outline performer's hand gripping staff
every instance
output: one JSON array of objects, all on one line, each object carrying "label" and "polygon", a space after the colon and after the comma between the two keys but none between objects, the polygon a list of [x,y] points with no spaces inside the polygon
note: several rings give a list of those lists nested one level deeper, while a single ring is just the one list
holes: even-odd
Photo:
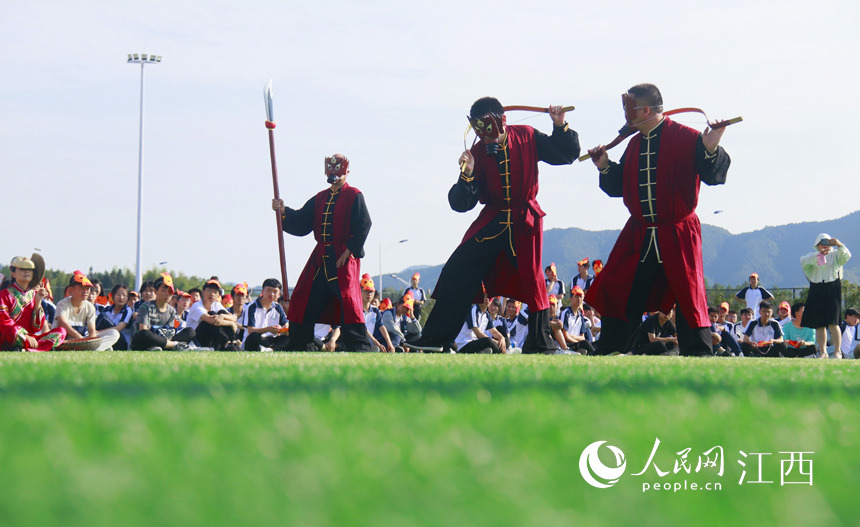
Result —
[{"label": "performer's hand gripping staff", "polygon": [[274,136],[273,132],[276,125],[273,118],[273,105],[272,80],[270,79],[266,84],[264,88],[264,102],[266,110],[266,120],[265,125],[268,130],[270,155],[271,161],[274,196],[272,206],[276,213],[276,220],[279,252],[282,282],[283,286],[283,295],[286,300],[290,299],[286,265],[284,242],[281,211],[282,211],[283,203],[279,196],[279,186],[277,168],[275,153]]},{"label": "performer's hand gripping staff", "polygon": [[[474,118],[467,116],[469,122],[464,135],[464,151],[459,160],[461,172],[469,178],[474,168],[474,160],[467,142],[468,135],[470,130],[475,130],[476,136],[473,142],[473,147],[479,138],[486,144],[488,153],[495,153],[498,149],[498,143],[506,125],[506,115],[490,115]],[[551,106],[546,108],[531,106],[514,105],[502,107],[505,112],[514,111],[525,111],[543,113],[548,113],[556,126],[563,126],[566,112],[574,110],[575,106]]]},{"label": "performer's hand gripping staff", "polygon": [[[714,153],[725,130],[725,127],[743,121],[741,116],[725,120],[710,121],[704,111],[698,108],[685,107],[662,112],[662,115],[667,116],[682,113],[699,113],[706,117],[707,127],[702,134],[703,144],[709,153]],[[608,166],[608,158],[606,151],[615,147],[637,131],[633,126],[626,124],[619,131],[618,136],[607,145],[601,145],[590,150],[579,158],[580,163],[581,162],[591,158],[597,167],[602,170]]]}]

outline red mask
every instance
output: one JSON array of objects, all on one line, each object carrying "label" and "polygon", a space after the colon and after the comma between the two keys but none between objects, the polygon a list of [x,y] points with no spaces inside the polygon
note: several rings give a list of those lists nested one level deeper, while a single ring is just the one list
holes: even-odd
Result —
[{"label": "red mask", "polygon": [[349,165],[349,160],[341,154],[336,154],[325,158],[325,173],[328,183],[333,184],[342,177],[346,176]]},{"label": "red mask", "polygon": [[625,118],[627,123],[631,123],[635,121],[636,117],[636,110],[635,112],[637,106],[635,98],[626,93],[622,94],[622,103],[625,114]]},{"label": "red mask", "polygon": [[487,114],[482,117],[478,118],[467,117],[472,127],[475,131],[478,137],[487,145],[488,153],[495,153],[498,148],[497,140],[504,131],[503,116],[492,114]]}]

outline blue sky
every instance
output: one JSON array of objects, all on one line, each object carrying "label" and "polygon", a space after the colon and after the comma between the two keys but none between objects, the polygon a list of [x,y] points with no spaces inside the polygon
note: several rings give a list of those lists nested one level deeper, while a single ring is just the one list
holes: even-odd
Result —
[{"label": "blue sky", "polygon": [[[713,118],[743,115],[745,122],[728,129],[722,143],[734,160],[725,187],[702,188],[699,210],[702,220],[738,233],[784,223],[835,218],[860,208],[857,164],[847,161],[859,112],[854,102],[860,39],[853,28],[860,10],[853,2],[549,2],[254,2],[4,2],[0,8],[0,169],[8,219],[1,231],[3,261],[39,246],[50,267],[67,269],[134,267],[140,67],[126,64],[126,53],[160,53],[163,63],[146,67],[144,267],[165,261],[176,271],[256,284],[279,273],[262,89],[267,79],[274,78],[277,152],[283,197],[296,208],[324,186],[323,157],[339,151],[351,158],[351,183],[364,191],[374,221],[363,269],[377,274],[379,249],[406,237],[410,242],[385,250],[385,272],[445,261],[478,211],[460,215],[447,208],[446,193],[455,180],[468,108],[477,97],[493,94],[505,104],[577,106],[567,117],[586,148],[610,141],[623,121],[619,95],[634,83],[655,82],[663,92],[666,107],[699,106]],[[540,203],[547,212],[544,228],[618,229],[628,218],[621,201],[601,194],[593,164],[579,162],[570,167],[541,167]],[[294,282],[312,246],[312,240],[287,237],[289,275]],[[538,115],[522,122],[549,132],[550,118]],[[678,120],[701,129],[703,120],[691,115]],[[530,116],[511,114],[509,122]]]}]

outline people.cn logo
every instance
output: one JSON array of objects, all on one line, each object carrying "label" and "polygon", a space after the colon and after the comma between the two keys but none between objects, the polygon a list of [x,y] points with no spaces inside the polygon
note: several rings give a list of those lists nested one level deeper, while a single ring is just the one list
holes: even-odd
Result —
[{"label": "people.cn logo", "polygon": [[623,452],[617,447],[610,445],[605,446],[615,455],[616,467],[608,467],[599,459],[598,450],[607,441],[598,441],[587,446],[582,453],[579,463],[580,472],[584,480],[589,484],[597,488],[608,488],[614,486],[626,468],[626,460]]}]

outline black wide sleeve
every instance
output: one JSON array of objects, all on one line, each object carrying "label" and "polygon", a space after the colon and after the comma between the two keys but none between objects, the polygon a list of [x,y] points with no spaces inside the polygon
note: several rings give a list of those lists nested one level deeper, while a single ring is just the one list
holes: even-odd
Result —
[{"label": "black wide sleeve", "polygon": [[599,180],[599,186],[609,197],[623,197],[623,159],[621,163],[609,162],[609,166],[605,169],[600,171]]},{"label": "black wide sleeve", "polygon": [[350,239],[346,242],[346,246],[355,258],[361,258],[365,256],[364,245],[371,229],[372,222],[362,193],[358,193],[355,198],[352,207],[350,222],[350,229],[351,235]]},{"label": "black wide sleeve", "polygon": [[570,128],[565,122],[563,126],[554,126],[551,137],[536,130],[535,131],[535,137],[538,159],[552,165],[563,165],[570,164],[580,156],[580,146],[577,132]]},{"label": "black wide sleeve", "polygon": [[315,201],[315,197],[311,197],[301,209],[296,210],[286,207],[282,215],[282,224],[283,230],[289,234],[300,237],[309,234],[313,229],[313,217]]},{"label": "black wide sleeve", "polygon": [[450,189],[448,195],[449,206],[456,212],[466,212],[474,208],[479,200],[478,184],[475,175],[475,170],[470,177],[461,172],[459,179]]},{"label": "black wide sleeve", "polygon": [[714,154],[709,154],[703,145],[702,136],[699,135],[696,146],[696,167],[702,182],[710,186],[723,184],[726,182],[727,172],[731,161],[730,158],[723,148],[718,146]]}]

